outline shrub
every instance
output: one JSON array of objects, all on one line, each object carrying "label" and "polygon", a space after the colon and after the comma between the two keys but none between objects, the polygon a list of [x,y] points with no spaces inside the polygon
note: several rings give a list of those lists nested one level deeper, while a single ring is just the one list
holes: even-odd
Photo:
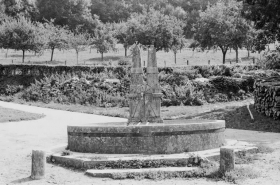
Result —
[{"label": "shrub", "polygon": [[118,65],[121,66],[130,66],[131,64],[131,59],[129,59],[123,58],[125,59],[121,59],[118,61]]},{"label": "shrub", "polygon": [[277,50],[271,50],[265,53],[265,57],[264,57],[263,61],[259,62],[258,64],[262,67],[266,69],[280,69],[280,58],[279,51],[280,53],[280,49],[278,46]]},{"label": "shrub", "polygon": [[11,96],[21,91],[22,89],[23,91],[23,85],[2,85],[0,88],[0,94],[7,95],[7,96]]}]

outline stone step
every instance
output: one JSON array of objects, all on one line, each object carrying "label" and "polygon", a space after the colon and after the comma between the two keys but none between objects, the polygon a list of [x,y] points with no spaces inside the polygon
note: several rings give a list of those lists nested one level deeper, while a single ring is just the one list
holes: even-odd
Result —
[{"label": "stone step", "polygon": [[[111,166],[115,164],[118,165],[121,163],[124,164],[133,162],[134,161],[144,162],[163,163],[167,166],[173,167],[175,163],[182,164],[186,162],[186,166],[194,165],[199,164],[199,161],[204,160],[219,160],[220,148],[202,151],[176,154],[160,154],[156,155],[132,154],[95,154],[87,153],[71,152],[70,150],[68,154],[63,154],[63,147],[49,153],[48,158],[48,162],[53,163],[59,164],[63,166],[73,167],[77,169],[92,169],[97,168],[108,165]],[[235,152],[244,151],[253,151],[257,148],[252,144],[245,142],[233,140],[228,140],[226,147],[230,147],[233,148]]]},{"label": "stone step", "polygon": [[93,169],[87,170],[85,174],[90,176],[93,177],[108,178],[112,178],[116,175],[121,176],[125,176],[129,174],[139,175],[143,175],[148,174],[162,172],[160,173],[169,172],[183,172],[192,171],[198,169],[198,167],[163,167],[159,168],[151,168],[133,169],[107,169],[99,170]]}]

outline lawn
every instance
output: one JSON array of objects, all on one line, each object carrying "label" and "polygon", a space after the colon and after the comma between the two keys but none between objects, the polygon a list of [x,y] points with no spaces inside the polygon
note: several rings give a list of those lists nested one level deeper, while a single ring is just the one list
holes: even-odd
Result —
[{"label": "lawn", "polygon": [[[216,112],[225,112],[228,110],[232,110],[233,106],[235,108],[244,106],[248,104],[252,104],[254,99],[247,99],[242,101],[222,102],[215,103],[211,104],[205,104],[201,106],[177,106],[161,107],[161,114],[162,118],[166,120],[175,119],[192,119],[201,116],[211,114],[216,114]],[[129,108],[127,107],[118,108],[114,107],[109,108],[105,108],[93,106],[88,106],[76,104],[60,104],[51,102],[47,104],[40,102],[27,102],[21,99],[15,97],[12,99],[9,97],[0,96],[0,100],[5,101],[11,101],[15,103],[27,104],[30,105],[41,107],[77,112],[92,114],[102,115],[115,117],[128,118],[129,114]],[[212,119],[209,117],[208,115],[209,119]]]},{"label": "lawn", "polygon": [[44,117],[44,115],[31,113],[20,111],[12,109],[11,109],[0,107],[0,123],[7,122],[19,121],[28,120],[32,120],[39,119],[43,117]]},{"label": "lawn", "polygon": [[[104,62],[101,61],[101,54],[97,53],[96,49],[88,49],[79,53],[79,63],[76,62],[76,55],[74,50],[70,50],[64,51],[55,50],[54,55],[54,61],[50,62],[51,55],[51,51],[47,50],[40,56],[35,56],[33,52],[26,52],[25,61],[26,64],[36,64],[40,65],[42,64],[61,65],[65,65],[65,60],[67,65],[71,66],[74,65],[90,65],[107,64],[112,63],[112,65],[117,65],[117,61],[124,58],[124,50],[121,44],[117,44],[118,52],[110,52],[104,54]],[[187,61],[189,61],[189,65],[208,65],[208,61],[210,60],[210,64],[222,64],[222,52],[219,50],[215,51],[211,50],[202,52],[196,51],[193,52],[191,49],[186,48],[177,53],[177,64],[174,63],[174,55],[172,51],[168,52],[160,51],[157,52],[157,58],[158,66],[162,67],[166,66],[171,67],[179,66],[183,66],[187,65]],[[0,64],[22,64],[22,51],[8,50],[8,55],[6,50],[2,49],[0,53]],[[241,59],[241,64],[252,64],[252,58],[248,58],[247,50],[239,50],[239,56]],[[233,49],[232,51],[228,51],[226,58],[226,63],[229,64],[231,60],[235,65],[235,53]],[[147,51],[141,51],[142,59],[143,63],[147,61]],[[251,53],[251,57],[261,58],[261,55],[257,53]],[[128,58],[132,58],[129,55]],[[130,54],[130,52],[127,53]]]}]

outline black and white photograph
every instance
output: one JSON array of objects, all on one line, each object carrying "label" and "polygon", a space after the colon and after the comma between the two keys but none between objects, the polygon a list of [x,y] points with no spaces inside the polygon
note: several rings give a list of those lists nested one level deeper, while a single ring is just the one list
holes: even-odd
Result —
[{"label": "black and white photograph", "polygon": [[280,185],[280,0],[0,0],[0,185],[213,185]]}]

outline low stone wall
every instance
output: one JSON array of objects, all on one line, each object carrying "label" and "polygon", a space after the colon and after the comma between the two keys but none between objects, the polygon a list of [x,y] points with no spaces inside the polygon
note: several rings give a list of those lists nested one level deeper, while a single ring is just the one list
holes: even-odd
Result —
[{"label": "low stone wall", "polygon": [[271,77],[273,78],[260,79],[255,81],[254,88],[255,109],[259,112],[264,114],[267,116],[273,117],[275,119],[280,119],[280,77]]}]

